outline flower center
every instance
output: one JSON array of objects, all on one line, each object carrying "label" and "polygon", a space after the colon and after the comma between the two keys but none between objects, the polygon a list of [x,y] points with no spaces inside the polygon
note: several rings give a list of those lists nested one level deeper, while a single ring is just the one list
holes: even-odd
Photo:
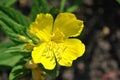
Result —
[{"label": "flower center", "polygon": [[57,28],[53,33],[51,36],[51,41],[53,41],[57,43],[63,42],[65,39],[65,35],[62,33],[64,32],[62,32]]},{"label": "flower center", "polygon": [[58,59],[56,60],[60,60],[62,55],[60,54],[63,53],[66,48],[64,45],[61,45],[53,41],[50,41],[48,44],[47,48],[47,52],[46,56],[49,57],[51,57],[51,53],[55,55],[54,56]]}]

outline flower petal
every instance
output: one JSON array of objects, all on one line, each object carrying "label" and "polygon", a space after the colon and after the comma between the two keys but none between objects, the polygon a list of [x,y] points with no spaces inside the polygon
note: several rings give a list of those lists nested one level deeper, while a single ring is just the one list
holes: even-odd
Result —
[{"label": "flower petal", "polygon": [[56,65],[55,58],[54,54],[53,53],[49,48],[49,44],[48,46],[47,43],[41,43],[41,44],[33,48],[35,49],[32,51],[32,56],[34,63],[41,63],[45,68],[50,70],[54,69],[55,65]]},{"label": "flower petal", "polygon": [[59,54],[55,54],[57,60],[60,65],[65,66],[71,66],[73,61],[74,60],[83,55],[83,54],[85,50],[85,46],[80,40],[76,39],[67,39],[64,43],[60,43],[59,45],[60,47]]},{"label": "flower petal", "polygon": [[48,14],[38,14],[36,19],[35,22],[33,22],[30,26],[31,33],[32,32],[39,38],[41,39],[39,40],[43,40],[48,41],[50,37],[50,35],[52,31],[53,19],[52,15]]},{"label": "flower petal", "polygon": [[56,29],[60,29],[60,31],[64,33],[65,36],[70,37],[78,36],[81,32],[83,28],[84,24],[83,26],[83,21],[82,20],[78,20],[75,16],[74,14],[70,13],[60,13],[57,17],[54,24],[54,31],[56,31]]}]

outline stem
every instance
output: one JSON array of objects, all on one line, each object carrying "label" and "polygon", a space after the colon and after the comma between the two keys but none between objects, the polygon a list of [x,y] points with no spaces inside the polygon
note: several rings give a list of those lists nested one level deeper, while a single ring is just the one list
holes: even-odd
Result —
[{"label": "stem", "polygon": [[38,67],[34,69],[30,69],[32,70],[32,76],[33,80],[44,80],[44,79],[41,74],[41,71]]},{"label": "stem", "polygon": [[43,72],[41,70],[38,66],[38,65],[33,62],[33,60],[29,60],[31,61],[28,61],[25,65],[26,68],[31,69],[32,73],[32,79],[35,80],[44,80],[44,78],[42,76]]},{"label": "stem", "polygon": [[66,0],[61,0],[60,7],[60,12],[64,12],[64,8]]}]

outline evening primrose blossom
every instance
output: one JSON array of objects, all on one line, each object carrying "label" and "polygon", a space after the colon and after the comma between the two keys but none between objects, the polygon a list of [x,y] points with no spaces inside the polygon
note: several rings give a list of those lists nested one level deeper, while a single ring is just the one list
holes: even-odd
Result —
[{"label": "evening primrose blossom", "polygon": [[48,14],[41,14],[43,13],[38,14],[36,20],[30,26],[30,31],[36,35],[40,40],[40,43],[36,44],[36,45],[33,49],[32,54],[32,58],[35,64],[40,63],[47,69],[51,70],[55,68],[56,64],[57,63],[62,66],[68,66],[68,67],[72,65],[73,60],[77,59],[78,57],[82,56],[85,50],[85,46],[79,39],[71,38],[68,37],[75,37],[79,35],[83,29],[84,25],[82,20],[78,20],[75,16],[74,14],[65,12],[67,13],[59,13],[54,22],[52,15],[47,13]]}]

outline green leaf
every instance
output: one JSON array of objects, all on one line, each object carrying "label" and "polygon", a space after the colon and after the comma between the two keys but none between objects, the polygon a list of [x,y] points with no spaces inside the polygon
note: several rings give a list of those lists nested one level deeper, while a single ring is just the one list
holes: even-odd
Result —
[{"label": "green leaf", "polygon": [[34,21],[36,17],[37,14],[42,13],[47,13],[48,11],[48,7],[47,0],[32,0],[34,1],[32,7],[31,13],[30,18],[31,16],[31,21]]},{"label": "green leaf", "polygon": [[[2,21],[10,27],[14,32],[22,35],[26,35],[25,32],[26,31],[25,27],[17,23],[11,19],[6,15],[4,13],[0,12],[0,16],[1,14],[0,19]],[[4,27],[3,25],[2,27]]]},{"label": "green leaf", "polygon": [[60,12],[64,12],[64,8],[65,6],[66,0],[61,0],[60,8]]},{"label": "green leaf", "polygon": [[[17,53],[4,53],[6,54],[0,53],[0,65],[5,66],[12,66],[10,67],[14,66],[18,61],[19,63],[19,60],[24,56],[20,55],[20,53],[15,54]],[[6,50],[6,49],[5,48],[5,50]]]},{"label": "green leaf", "polygon": [[30,23],[28,19],[25,17],[27,16],[25,16],[18,11],[12,8],[6,7],[0,5],[0,11],[2,12],[14,21],[19,24],[24,26],[24,27],[28,28]]},{"label": "green leaf", "polygon": [[60,67],[57,63],[56,67],[52,70],[48,70],[44,68],[42,64],[39,64],[40,68],[44,71],[50,76],[54,78],[56,77]]},{"label": "green leaf", "polygon": [[10,38],[11,39],[14,41],[21,42],[23,41],[19,40],[19,35],[21,35],[27,38],[28,38],[27,32],[25,27],[22,25],[16,22],[7,15],[0,11],[0,16],[1,14],[0,19],[0,26]]},{"label": "green leaf", "polygon": [[58,70],[56,69],[52,70],[45,70],[46,73],[53,78],[55,78],[57,76]]},{"label": "green leaf", "polygon": [[0,19],[0,26],[7,35],[9,36],[11,40],[16,41],[20,41],[16,38],[18,38],[17,35],[12,29],[7,26],[9,25],[7,25],[2,21]]},{"label": "green leaf", "polygon": [[9,80],[18,80],[29,72],[28,71],[23,65],[16,65],[18,66],[14,66],[11,72],[10,71]]},{"label": "green leaf", "polygon": [[116,0],[119,4],[120,4],[120,0]]},{"label": "green leaf", "polygon": [[66,11],[69,12],[73,12],[78,9],[78,5],[74,5],[68,8],[67,9]]},{"label": "green leaf", "polygon": [[67,12],[75,12],[82,4],[83,0],[74,0],[70,2],[72,3],[68,6],[67,7],[65,10]]},{"label": "green leaf", "polygon": [[54,7],[50,9],[49,12],[54,18],[58,12],[59,12],[56,7]]},{"label": "green leaf", "polygon": [[1,0],[0,3],[0,5],[3,5],[8,7],[9,6],[10,6],[16,2],[18,0]]},{"label": "green leaf", "polygon": [[0,51],[3,50],[3,52],[5,48],[6,50],[6,48],[16,45],[11,41],[2,41],[4,42],[0,42]]},{"label": "green leaf", "polygon": [[[6,46],[4,45],[6,47],[0,47],[0,53],[1,51],[0,56],[0,65],[7,66],[11,66],[11,67],[17,64],[20,60],[20,59],[24,57],[23,54],[24,51],[23,48],[24,45],[20,45],[12,47],[12,46],[8,48],[7,43]],[[1,45],[1,44],[0,43],[0,45]],[[2,43],[2,45],[3,45],[3,44]]]},{"label": "green leaf", "polygon": [[2,21],[0,19],[0,28],[2,28],[5,33],[9,36],[11,40],[16,42],[17,44],[17,42],[20,43],[22,42],[19,37],[19,34],[15,33],[11,28]]}]

